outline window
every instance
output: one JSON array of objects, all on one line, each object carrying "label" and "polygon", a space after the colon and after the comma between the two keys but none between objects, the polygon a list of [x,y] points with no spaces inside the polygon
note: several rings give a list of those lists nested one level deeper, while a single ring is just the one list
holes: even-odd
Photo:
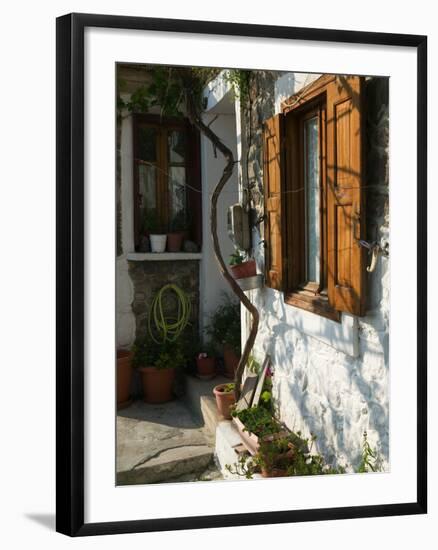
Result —
[{"label": "window", "polygon": [[201,195],[199,153],[199,136],[195,129],[185,120],[165,118],[160,116],[135,114],[133,118],[134,142],[134,215],[135,247],[139,245],[140,237],[152,224],[164,232],[169,232],[176,225],[187,227],[188,237],[201,245]]},{"label": "window", "polygon": [[363,316],[365,296],[364,251],[358,241],[364,237],[365,221],[362,158],[362,80],[358,77],[338,77],[326,74],[283,104],[283,113],[266,121],[264,135],[265,234],[266,249],[265,260],[267,286],[284,292],[286,303],[339,321],[341,311]]}]

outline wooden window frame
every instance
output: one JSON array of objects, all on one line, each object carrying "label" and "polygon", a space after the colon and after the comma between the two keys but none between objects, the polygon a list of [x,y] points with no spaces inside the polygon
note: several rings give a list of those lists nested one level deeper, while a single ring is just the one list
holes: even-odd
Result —
[{"label": "wooden window frame", "polygon": [[[322,77],[282,103],[282,113],[285,117],[284,129],[285,133],[284,153],[285,165],[284,183],[285,239],[284,245],[285,257],[284,274],[285,282],[284,289],[285,303],[325,317],[337,322],[341,322],[341,312],[333,308],[329,301],[327,291],[328,234],[327,223],[327,152],[326,119],[326,86],[337,78],[331,74]],[[304,155],[303,125],[305,120],[317,115],[319,119],[320,183],[321,187],[320,198],[320,285],[305,280],[306,264],[305,237],[306,233],[305,206]]]},{"label": "wooden window frame", "polygon": [[[202,243],[202,195],[200,153],[200,140],[199,131],[191,125],[187,118],[165,117],[157,115],[138,113],[133,113],[133,179],[134,243],[136,251],[140,243],[140,230],[141,226],[140,211],[140,201],[138,171],[138,150],[139,144],[138,133],[140,126],[156,127],[160,132],[163,127],[167,130],[183,130],[186,134],[186,181],[190,185],[187,189],[187,210],[191,215],[191,223],[188,237],[201,247]],[[157,208],[161,217],[166,224],[169,220],[169,196],[166,176],[168,163],[167,156],[167,143],[164,137],[160,136],[158,140],[157,161],[161,168],[157,172]]]}]

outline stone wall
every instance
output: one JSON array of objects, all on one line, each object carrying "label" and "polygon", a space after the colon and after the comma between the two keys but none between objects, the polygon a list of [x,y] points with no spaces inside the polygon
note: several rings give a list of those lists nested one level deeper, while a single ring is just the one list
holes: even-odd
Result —
[{"label": "stone wall", "polygon": [[[159,261],[149,261],[128,261],[129,274],[134,286],[132,309],[135,317],[136,331],[136,338],[142,338],[146,334],[149,311],[153,299],[157,292],[166,284],[175,284],[188,294],[192,307],[188,332],[198,335],[199,319],[199,260]],[[177,313],[177,303],[174,292],[170,292],[165,295],[164,307],[171,316],[176,317]]]},{"label": "stone wall", "polygon": [[[363,431],[367,431],[371,445],[377,449],[384,468],[389,469],[389,258],[379,256],[376,270],[368,276],[367,312],[365,317],[359,318],[344,315],[340,324],[285,304],[282,293],[266,288],[250,292],[250,296],[260,312],[260,326],[254,350],[256,356],[260,359],[269,352],[274,366],[273,390],[278,414],[292,430],[300,430],[306,435],[316,433],[318,450],[323,453],[328,461],[352,468],[356,467],[360,460]],[[388,168],[388,80],[374,78],[366,81],[367,103],[366,131],[367,141],[367,240],[378,240],[384,247],[389,239]],[[291,96],[316,76],[310,75],[259,73],[253,86],[254,94],[250,109],[242,109],[242,133],[243,185],[249,185],[252,204],[259,214],[263,214],[262,122],[279,111],[280,93]],[[263,272],[263,224],[259,229],[253,231],[253,248],[259,269]],[[265,92],[262,96],[257,93],[262,86]]]}]

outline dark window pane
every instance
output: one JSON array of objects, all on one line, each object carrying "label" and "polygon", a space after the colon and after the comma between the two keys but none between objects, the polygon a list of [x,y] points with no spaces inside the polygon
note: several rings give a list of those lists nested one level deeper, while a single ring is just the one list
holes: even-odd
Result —
[{"label": "dark window pane", "polygon": [[185,132],[178,130],[173,130],[168,132],[168,156],[170,164],[176,163],[176,164],[185,162],[186,148],[186,139]]},{"label": "dark window pane", "polygon": [[138,149],[139,159],[149,162],[156,162],[157,158],[156,149],[157,151],[157,132],[156,128],[150,127],[140,127],[139,129],[138,142]]}]

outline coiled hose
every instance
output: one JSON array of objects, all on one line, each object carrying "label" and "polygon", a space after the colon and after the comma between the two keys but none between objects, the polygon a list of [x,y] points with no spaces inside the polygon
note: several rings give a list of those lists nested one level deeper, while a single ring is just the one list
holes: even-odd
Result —
[{"label": "coiled hose", "polygon": [[[149,313],[148,324],[149,333],[154,342],[158,344],[167,341],[175,342],[188,324],[191,313],[191,303],[187,293],[175,284],[167,284],[159,290],[153,299]],[[176,318],[167,316],[164,310],[163,303],[163,298],[166,292],[174,292],[177,298],[177,314]],[[157,339],[157,333],[159,336]]]}]

